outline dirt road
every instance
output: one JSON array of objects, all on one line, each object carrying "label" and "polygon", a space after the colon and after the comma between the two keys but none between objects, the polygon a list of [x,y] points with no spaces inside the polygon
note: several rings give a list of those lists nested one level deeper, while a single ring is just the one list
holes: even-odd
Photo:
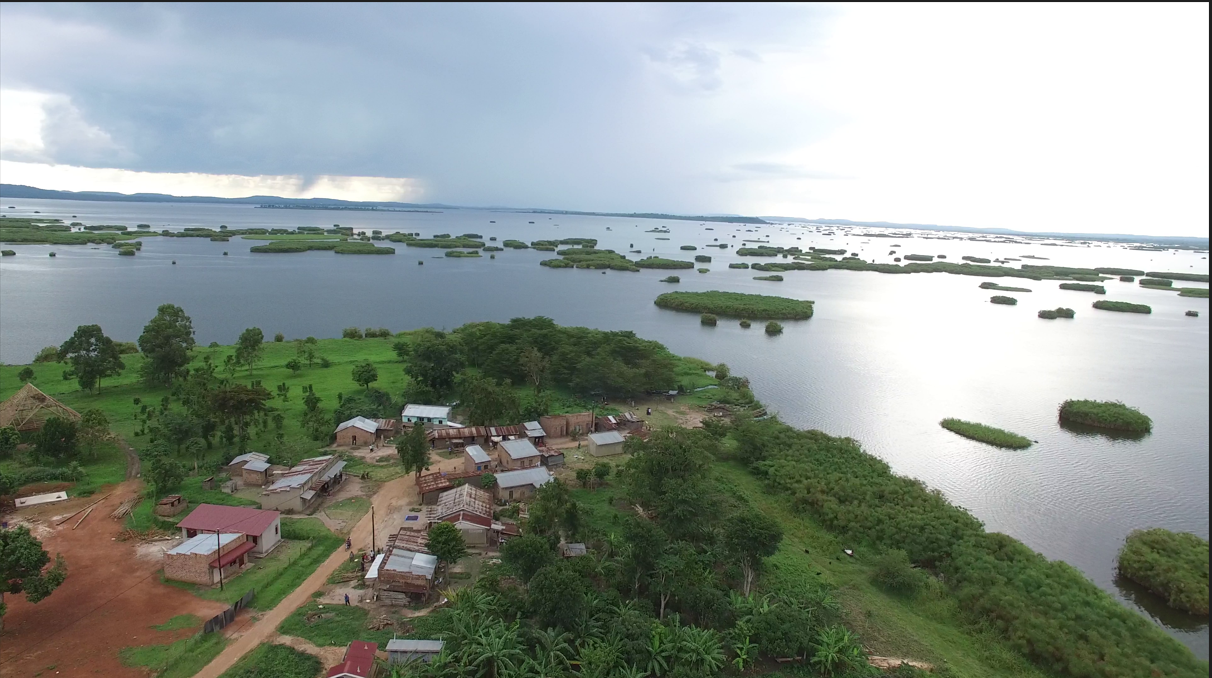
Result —
[{"label": "dirt road", "polygon": [[[315,572],[273,609],[264,613],[252,624],[239,630],[239,635],[232,640],[218,657],[197,674],[194,678],[217,678],[246,654],[264,642],[271,642],[278,636],[277,627],[294,611],[311,600],[312,594],[324,586],[328,577],[349,555],[342,547],[317,568]],[[382,548],[388,535],[400,529],[411,507],[421,505],[414,477],[409,475],[385,483],[372,498],[375,542]],[[367,513],[354,527],[350,536],[355,549],[369,548],[372,534],[371,513]],[[445,460],[432,455],[433,465],[429,471],[452,470],[462,467],[462,459]]]},{"label": "dirt road", "polygon": [[[176,615],[193,614],[204,620],[222,611],[225,605],[200,599],[179,588],[164,584],[159,580],[160,558],[141,557],[137,543],[115,541],[124,524],[108,516],[124,499],[136,495],[142,484],[139,480],[129,480],[91,497],[18,511],[5,519],[28,525],[50,554],[61,553],[67,561],[68,575],[62,586],[38,604],[29,604],[23,596],[7,596],[8,609],[0,639],[0,676],[24,677],[37,675],[142,677],[146,671],[122,665],[118,654],[123,647],[168,643],[196,632],[192,629],[167,632],[150,629]],[[56,527],[55,520],[95,501],[108,492],[112,492],[75,531],[76,517]]]}]

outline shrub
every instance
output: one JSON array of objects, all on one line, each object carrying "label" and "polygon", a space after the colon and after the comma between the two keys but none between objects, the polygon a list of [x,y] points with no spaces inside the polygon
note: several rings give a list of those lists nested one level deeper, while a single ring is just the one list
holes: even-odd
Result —
[{"label": "shrub", "polygon": [[54,362],[58,360],[58,348],[54,346],[47,346],[40,350],[34,360],[35,363],[39,363]]},{"label": "shrub", "polygon": [[1152,420],[1136,409],[1119,402],[1084,400],[1068,400],[1061,404],[1058,413],[1061,420],[1097,427],[1139,433],[1151,432]]},{"label": "shrub", "polygon": [[356,327],[349,327],[342,330],[342,337],[346,339],[362,339],[363,335],[362,330]]},{"label": "shrub", "polygon": [[1121,574],[1164,598],[1169,606],[1192,614],[1206,617],[1209,613],[1209,542],[1191,533],[1178,533],[1159,528],[1132,531],[1118,556],[1118,568]]},{"label": "shrub", "polygon": [[1007,305],[1017,305],[1017,299],[1012,297],[1004,296],[993,296],[990,300],[992,304]]},{"label": "shrub", "polygon": [[741,319],[739,323],[740,327],[747,329],[751,327],[751,321],[747,319]]},{"label": "shrub", "polygon": [[135,256],[136,252],[135,248],[123,248],[118,251],[119,256]]},{"label": "shrub", "polygon": [[700,323],[704,325],[717,326],[717,316],[709,313],[703,313],[700,317]]},{"label": "shrub", "polygon": [[884,588],[897,593],[910,594],[915,593],[925,585],[928,575],[922,571],[913,567],[906,552],[899,549],[891,549],[883,553],[876,559],[875,566],[871,576],[876,583]]},{"label": "shrub", "polygon": [[680,283],[680,276],[668,276],[660,280],[660,282],[671,283]]},{"label": "shrub", "polygon": [[813,302],[774,296],[715,291],[708,292],[672,292],[659,295],[654,302],[658,307],[681,311],[707,313],[728,317],[768,319],[807,319],[813,315]]},{"label": "shrub", "polygon": [[777,335],[782,333],[784,328],[779,322],[771,321],[766,324],[765,329],[765,333],[769,335]]},{"label": "shrub", "polygon": [[705,263],[709,263],[712,261],[712,257],[708,255],[697,255],[693,258],[696,262]]},{"label": "shrub", "polygon": [[1060,283],[1059,288],[1063,290],[1082,291],[1092,292],[1098,294],[1105,294],[1106,292],[1105,287],[1101,285],[1082,283]]},{"label": "shrub", "polygon": [[1168,279],[1154,278],[1141,278],[1139,282],[1140,286],[1164,287],[1168,288],[1173,286],[1173,281]]},{"label": "shrub", "polygon": [[1151,307],[1147,305],[1116,301],[1101,300],[1092,303],[1092,307],[1098,309],[1111,311],[1132,313],[1151,314]]},{"label": "shrub", "polygon": [[1014,449],[1025,449],[1033,443],[1028,438],[997,428],[977,423],[951,418],[947,418],[939,422],[942,427],[964,437],[995,446]]},{"label": "shrub", "polygon": [[279,343],[284,342],[284,334],[280,332],[279,332],[274,335],[274,341],[275,343]]}]

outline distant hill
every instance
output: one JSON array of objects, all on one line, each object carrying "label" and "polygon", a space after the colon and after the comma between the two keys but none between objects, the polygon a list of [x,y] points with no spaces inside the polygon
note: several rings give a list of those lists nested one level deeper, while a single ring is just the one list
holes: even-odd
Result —
[{"label": "distant hill", "polygon": [[351,201],[323,198],[297,199],[272,196],[253,196],[238,198],[226,198],[202,196],[177,196],[155,193],[124,194],[113,192],[90,191],[78,192],[42,189],[25,185],[0,184],[0,198],[20,198],[119,202],[192,203],[272,205],[276,206],[377,208],[394,209],[459,209],[454,206],[438,204],[421,204],[394,202],[371,202]]}]

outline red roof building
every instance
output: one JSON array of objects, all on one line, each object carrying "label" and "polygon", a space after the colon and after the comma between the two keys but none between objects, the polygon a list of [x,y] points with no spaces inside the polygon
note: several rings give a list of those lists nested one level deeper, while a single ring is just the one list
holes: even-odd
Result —
[{"label": "red roof building", "polygon": [[373,678],[375,671],[375,656],[378,648],[376,643],[360,641],[352,641],[348,647],[341,663],[329,669],[325,678]]},{"label": "red roof building", "polygon": [[207,504],[201,504],[177,524],[184,538],[191,538],[203,533],[213,533],[218,532],[244,534],[251,546],[248,550],[260,555],[268,553],[281,542],[280,512],[252,508]]}]

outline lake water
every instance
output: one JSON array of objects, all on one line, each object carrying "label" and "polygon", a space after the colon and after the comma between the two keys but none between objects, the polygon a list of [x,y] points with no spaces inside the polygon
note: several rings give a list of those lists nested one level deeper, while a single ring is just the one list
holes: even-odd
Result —
[{"label": "lake water", "polygon": [[[746,238],[768,240],[773,245],[848,249],[871,261],[892,262],[889,252],[997,258],[1035,255],[1061,266],[1101,266],[1208,273],[1207,253],[1133,251],[1119,245],[1063,246],[977,242],[918,231],[915,237],[882,238],[802,228],[462,210],[433,213],[273,210],[242,206],[118,203],[2,199],[2,213],[14,216],[40,214],[88,223],[152,224],[153,228],[351,226],[357,229],[482,235],[525,240],[570,237],[598,237],[599,247],[679,258],[708,253],[711,272],[646,270],[639,273],[548,269],[537,264],[552,253],[508,250],[491,259],[447,259],[437,250],[410,249],[394,242],[395,256],[349,256],[330,253],[251,254],[255,241],[147,238],[137,257],[119,257],[111,247],[8,245],[19,253],[0,262],[0,361],[27,363],[41,346],[60,344],[79,324],[98,323],[116,340],[133,341],[161,303],[178,303],[192,317],[199,342],[233,343],[242,328],[256,326],[291,337],[339,337],[342,327],[453,328],[467,322],[544,315],[562,324],[631,331],[680,353],[730,365],[734,373],[748,375],[759,398],[792,425],[853,437],[903,475],[919,478],[983,520],[989,529],[1012,535],[1052,559],[1064,559],[1127,605],[1152,618],[1204,659],[1208,658],[1208,622],[1170,611],[1153,596],[1114,576],[1115,555],[1132,528],[1164,527],[1208,537],[1209,302],[1109,280],[1107,296],[1058,290],[1058,283],[1002,278],[999,283],[1035,290],[1016,294],[1018,307],[991,305],[981,278],[940,274],[895,275],[842,271],[784,273],[783,283],[753,281],[754,271],[727,269],[728,262],[764,260],[733,254]],[[785,334],[774,338],[726,319],[714,328],[700,326],[697,315],[658,310],[651,300],[668,289],[743,291],[816,300],[813,319],[786,323]],[[1121,439],[1058,427],[1055,408],[1068,398],[1121,400],[1152,416],[1155,431],[1141,440]],[[1026,451],[1000,450],[958,437],[936,424],[948,416],[1007,428],[1039,442]],[[1094,311],[1090,302],[1102,298],[1150,304],[1153,315]],[[1036,310],[1059,306],[1077,309],[1076,320],[1037,320]],[[657,282],[671,272],[683,278],[678,286]],[[730,245],[728,251],[703,247],[717,239]],[[698,252],[680,252],[679,245],[698,245]],[[644,232],[659,226],[670,234]]]}]

